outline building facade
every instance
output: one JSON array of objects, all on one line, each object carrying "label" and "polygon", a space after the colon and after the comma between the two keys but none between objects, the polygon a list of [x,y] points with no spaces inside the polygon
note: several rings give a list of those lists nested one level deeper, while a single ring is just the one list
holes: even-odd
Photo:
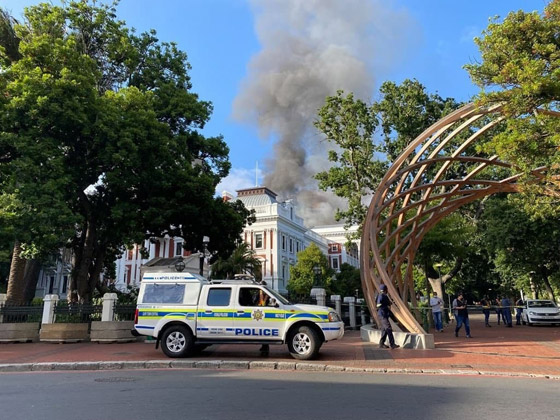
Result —
[{"label": "building facade", "polygon": [[[290,278],[290,267],[297,263],[297,253],[308,247],[313,243],[317,245],[326,256],[329,248],[329,241],[311,230],[306,228],[301,217],[297,216],[294,203],[290,200],[281,202],[277,200],[277,195],[266,187],[256,187],[237,191],[237,199],[241,200],[247,209],[255,211],[256,221],[251,225],[246,227],[243,233],[243,240],[254,250],[257,257],[261,260],[263,280],[270,286],[281,293],[287,293],[287,285]],[[231,195],[224,193],[224,199],[233,199]]]}]

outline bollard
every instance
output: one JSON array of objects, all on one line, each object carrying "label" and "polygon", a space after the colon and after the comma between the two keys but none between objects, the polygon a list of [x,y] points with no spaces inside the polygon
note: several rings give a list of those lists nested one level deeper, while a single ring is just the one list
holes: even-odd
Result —
[{"label": "bollard", "polygon": [[49,294],[44,297],[44,303],[42,319],[42,324],[53,324],[55,320],[54,318],[55,316],[54,314],[55,308],[59,299],[59,296],[55,294]]},{"label": "bollard", "polygon": [[105,293],[103,297],[102,317],[100,321],[109,322],[114,321],[114,310],[115,304],[117,300],[117,293]]},{"label": "bollard", "polygon": [[317,305],[322,306],[326,306],[326,293],[325,289],[321,288],[318,288],[316,292],[316,295]]},{"label": "bollard", "polygon": [[366,325],[366,316],[365,311],[363,307],[361,307],[360,315],[361,319],[361,326]]},{"label": "bollard", "polygon": [[350,328],[352,329],[356,329],[356,314],[355,301],[355,297],[345,297],[344,300],[345,303],[349,303],[349,308]]},{"label": "bollard", "polygon": [[331,295],[331,301],[334,301],[335,303],[335,310],[341,319],[342,319],[341,300],[341,296],[339,295]]}]

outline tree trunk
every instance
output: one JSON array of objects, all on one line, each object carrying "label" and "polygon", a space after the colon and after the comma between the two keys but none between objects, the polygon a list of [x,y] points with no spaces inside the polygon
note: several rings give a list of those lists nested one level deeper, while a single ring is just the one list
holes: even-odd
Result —
[{"label": "tree trunk", "polygon": [[545,273],[542,277],[543,283],[547,292],[549,296],[552,301],[556,302],[554,291],[550,283],[547,275]]},{"label": "tree trunk", "polygon": [[81,249],[77,250],[76,254],[75,263],[73,270],[73,276],[76,282],[77,298],[78,301],[83,302],[89,301],[90,290],[89,277],[90,271],[93,263],[96,239],[95,224],[90,221],[85,229],[85,237],[81,244]]},{"label": "tree trunk", "polygon": [[41,263],[36,259],[27,260],[25,269],[24,280],[25,287],[24,292],[24,302],[31,302],[35,296],[38,281],[41,268]]},{"label": "tree trunk", "polygon": [[14,304],[23,304],[25,301],[24,294],[25,296],[25,286],[24,279],[26,260],[21,257],[21,246],[20,242],[16,240],[14,244],[13,252],[8,282],[7,295],[7,302]]}]

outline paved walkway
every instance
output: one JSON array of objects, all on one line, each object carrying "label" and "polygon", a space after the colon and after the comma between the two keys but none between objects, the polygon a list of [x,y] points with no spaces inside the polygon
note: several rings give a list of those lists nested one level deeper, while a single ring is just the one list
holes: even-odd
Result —
[{"label": "paved walkway", "polygon": [[133,368],[185,367],[192,368],[240,368],[316,370],[370,372],[487,375],[501,375],[560,379],[560,327],[544,326],[516,326],[509,328],[495,324],[495,315],[491,318],[492,328],[485,328],[478,314],[471,318],[472,339],[466,339],[464,329],[458,338],[454,337],[453,325],[448,326],[443,333],[435,333],[436,348],[432,350],[416,350],[402,349],[390,350],[378,349],[376,344],[362,342],[358,331],[347,331],[342,340],[327,343],[322,347],[318,360],[303,363],[291,358],[285,346],[271,346],[269,356],[261,356],[257,345],[213,345],[196,357],[185,359],[170,359],[165,357],[160,349],[156,350],[154,344],[141,342],[114,344],[80,343],[69,344],[29,343],[0,344],[0,372],[15,371],[70,369],[79,370]]}]

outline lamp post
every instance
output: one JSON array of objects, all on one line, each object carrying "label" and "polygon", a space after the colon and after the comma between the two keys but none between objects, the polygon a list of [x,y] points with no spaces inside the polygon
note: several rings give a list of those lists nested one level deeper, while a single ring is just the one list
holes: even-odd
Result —
[{"label": "lamp post", "polygon": [[208,236],[203,236],[202,245],[202,250],[199,254],[199,259],[200,257],[199,264],[199,274],[204,277],[204,261],[206,257],[207,251],[207,247],[210,240]]}]

